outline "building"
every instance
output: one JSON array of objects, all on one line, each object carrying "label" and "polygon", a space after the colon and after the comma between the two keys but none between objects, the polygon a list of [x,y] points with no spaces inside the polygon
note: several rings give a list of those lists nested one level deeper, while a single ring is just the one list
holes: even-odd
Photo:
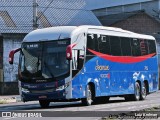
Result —
[{"label": "building", "polygon": [[[153,27],[153,24],[151,23],[147,23],[152,19],[155,23],[155,24],[160,21],[160,0],[133,0],[135,1],[129,0],[121,0],[119,1],[115,0],[114,2],[110,3],[108,1],[100,0],[104,3],[101,7],[101,9],[99,5],[99,8],[93,7],[96,9],[90,8],[92,10],[104,26],[112,26],[124,28],[124,29],[129,30],[140,33],[149,34],[157,33],[159,32],[158,25],[156,29],[154,25],[154,30],[145,29],[146,25],[149,29],[149,27]],[[126,22],[127,21],[129,22],[127,26],[125,28]],[[132,30],[131,27],[131,23],[135,25],[134,26],[132,24]],[[125,22],[125,25],[122,25],[123,24],[122,22]],[[106,5],[106,7],[103,6]],[[136,22],[137,24],[137,25],[135,24]],[[120,24],[121,21],[121,25]],[[139,27],[137,27],[138,25]],[[140,26],[139,25],[140,23]],[[134,27],[135,26],[135,29]]]},{"label": "building", "polygon": [[[10,50],[17,48],[19,48],[23,39],[26,34],[33,30],[33,4],[32,0],[22,1],[24,0],[13,0],[9,1],[5,0],[1,0],[0,3],[0,94],[18,94],[18,85],[17,81],[18,77],[17,78],[18,68],[18,54],[15,55],[15,61],[13,66],[8,63],[8,57]],[[38,28],[42,28],[56,26],[69,26],[76,25],[74,26],[85,25],[101,25],[101,24],[97,18],[90,10],[86,10],[85,8],[86,4],[86,0],[40,0],[37,7],[38,9],[37,16],[38,14]]]}]

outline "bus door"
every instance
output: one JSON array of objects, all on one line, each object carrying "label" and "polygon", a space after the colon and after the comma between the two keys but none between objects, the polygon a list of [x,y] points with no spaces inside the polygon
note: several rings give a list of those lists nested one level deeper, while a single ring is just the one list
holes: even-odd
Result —
[{"label": "bus door", "polygon": [[73,88],[72,93],[72,97],[75,98],[79,98],[83,97],[83,90],[85,89],[84,87],[86,80],[84,77],[84,72],[83,68],[84,62],[84,56],[85,46],[84,42],[85,38],[84,40],[84,36],[85,35],[81,34],[78,36],[77,37],[76,41],[73,42],[75,46],[72,49],[72,68],[71,66],[72,74],[72,86]]}]

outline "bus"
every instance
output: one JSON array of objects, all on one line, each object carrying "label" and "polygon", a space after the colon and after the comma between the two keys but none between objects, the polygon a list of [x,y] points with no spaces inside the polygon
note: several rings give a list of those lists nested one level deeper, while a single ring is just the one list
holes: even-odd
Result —
[{"label": "bus", "polygon": [[27,34],[24,39],[20,48],[10,51],[9,56],[9,63],[14,64],[14,54],[20,51],[18,73],[19,89],[22,101],[26,102],[29,101],[39,101],[41,107],[45,108],[49,106],[50,102],[59,102],[76,101],[81,100],[84,105],[90,105],[97,102],[107,102],[110,97],[116,97],[114,96],[124,97],[126,101],[130,100],[135,101],[144,100],[149,93],[156,92],[158,89],[158,60],[156,48],[156,41],[154,37],[147,35],[140,34],[117,28],[112,27],[96,26],[83,25],[81,26],[63,26],[40,29],[35,30]]}]

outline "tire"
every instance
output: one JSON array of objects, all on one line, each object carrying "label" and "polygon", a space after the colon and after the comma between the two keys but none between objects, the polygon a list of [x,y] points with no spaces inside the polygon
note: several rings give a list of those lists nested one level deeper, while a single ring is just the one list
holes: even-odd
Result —
[{"label": "tire", "polygon": [[39,105],[40,103],[41,108],[48,108],[50,103],[49,101],[45,100],[39,100]]},{"label": "tire", "polygon": [[145,83],[143,81],[143,83],[140,96],[140,100],[145,100],[147,95],[147,88]]},{"label": "tire", "polygon": [[135,90],[134,91],[136,92],[132,95],[131,96],[131,100],[135,101],[139,101],[140,100],[140,96],[141,92],[140,86],[138,82],[136,82],[135,85]]},{"label": "tire", "polygon": [[140,86],[138,82],[135,83],[135,87],[134,94],[132,95],[125,95],[124,97],[126,102],[127,101],[139,101],[141,97],[141,90]]},{"label": "tire", "polygon": [[88,106],[90,106],[92,104],[93,100],[93,93],[92,89],[90,85],[87,85],[86,91],[85,92],[86,96],[87,97],[82,99],[82,104]]}]

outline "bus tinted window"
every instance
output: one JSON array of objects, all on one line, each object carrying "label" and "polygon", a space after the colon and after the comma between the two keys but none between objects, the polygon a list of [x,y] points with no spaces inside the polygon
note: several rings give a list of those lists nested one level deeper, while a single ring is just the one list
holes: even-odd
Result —
[{"label": "bus tinted window", "polygon": [[120,38],[119,37],[111,36],[110,35],[110,39],[111,51],[111,55],[116,56],[121,56],[122,55],[121,50],[121,45]]},{"label": "bus tinted window", "polygon": [[149,52],[149,54],[154,53],[156,53],[156,48],[155,41],[151,40],[148,40]]},{"label": "bus tinted window", "polygon": [[[90,49],[97,51],[98,51],[98,43],[97,34],[88,34],[87,37],[87,48]],[[87,51],[87,55],[91,55],[89,54],[93,55],[88,51]]]},{"label": "bus tinted window", "polygon": [[108,36],[104,35],[100,35],[99,39],[98,40],[98,48],[99,52],[106,54],[111,54],[110,49],[110,41]]},{"label": "bus tinted window", "polygon": [[131,38],[129,38],[121,37],[121,43],[122,55],[125,56],[132,56],[131,49]]},{"label": "bus tinted window", "polygon": [[131,40],[132,54],[134,56],[141,56],[140,43],[139,39],[133,39]]},{"label": "bus tinted window", "polygon": [[[93,39],[93,34],[88,34],[87,37],[87,48],[90,49],[95,50],[95,41]],[[87,55],[90,55],[91,54],[87,49]]]},{"label": "bus tinted window", "polygon": [[141,55],[147,55],[148,53],[148,48],[149,50],[148,45],[148,44],[147,40],[141,39],[140,40],[140,47]]}]

